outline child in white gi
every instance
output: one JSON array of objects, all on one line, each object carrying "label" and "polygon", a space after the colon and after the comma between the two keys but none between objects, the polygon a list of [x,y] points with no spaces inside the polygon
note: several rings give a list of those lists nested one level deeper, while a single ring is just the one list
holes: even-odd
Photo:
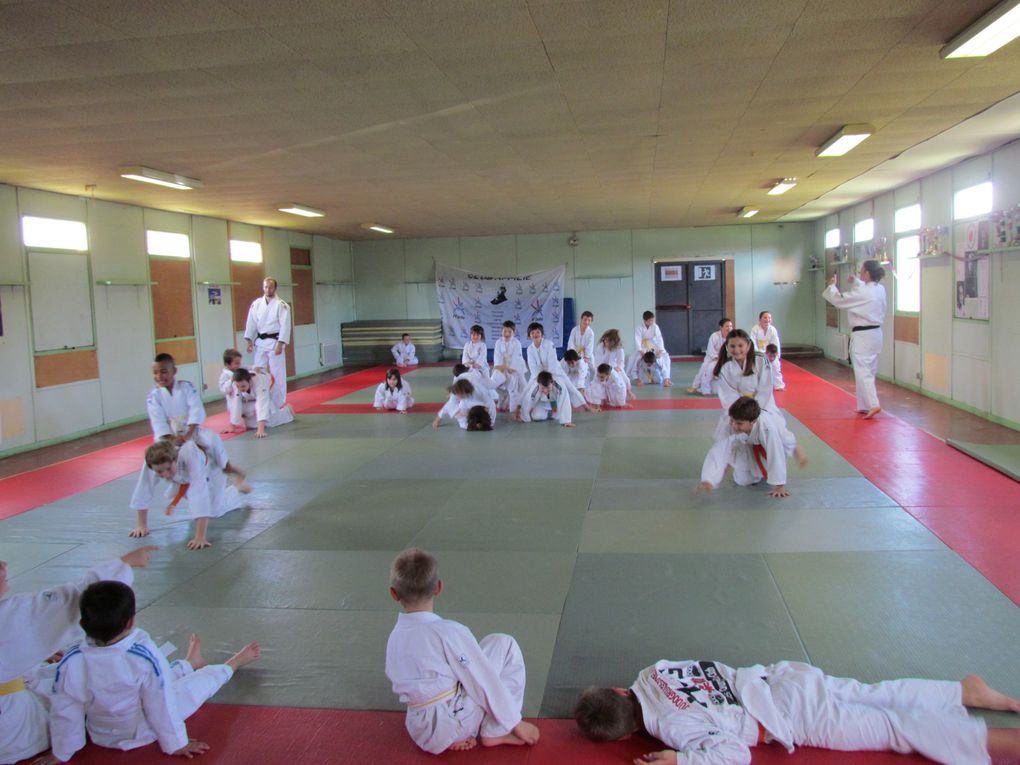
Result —
[{"label": "child in white gi", "polygon": [[[147,513],[160,478],[169,481],[175,493],[164,513],[170,516],[182,499],[187,498],[190,514],[195,520],[195,536],[187,544],[187,549],[196,550],[211,547],[207,534],[209,517],[219,517],[241,506],[240,493],[250,493],[251,487],[245,480],[245,473],[231,464],[223,443],[215,433],[210,433],[213,439],[209,449],[203,449],[193,441],[188,441],[179,449],[169,442],[162,441],[148,447],[145,453],[145,467],[140,475],[129,506],[137,511],[138,525],[129,535],[133,537],[148,536]],[[228,473],[234,477],[234,484],[228,487],[225,477]]]},{"label": "child in white gi", "polygon": [[234,395],[228,399],[228,412],[232,429],[243,432],[247,428],[256,427],[255,438],[266,438],[266,429],[289,423],[294,421],[294,413],[290,404],[285,403],[282,408],[277,408],[274,398],[271,394],[273,379],[268,371],[256,367],[249,370],[238,368],[233,374]]},{"label": "child in white gi", "polygon": [[672,386],[671,377],[671,359],[665,348],[661,331],[655,321],[655,314],[650,311],[644,311],[642,324],[637,326],[634,337],[637,351],[631,363],[631,375],[634,376],[634,368],[639,358],[647,351],[653,351],[662,368],[663,380],[662,386],[667,387]]},{"label": "child in white gi", "polygon": [[915,752],[944,765],[988,765],[992,759],[1020,757],[1020,729],[987,729],[984,720],[969,718],[965,707],[1020,712],[1020,702],[989,687],[979,676],[969,675],[960,682],[913,679],[893,680],[870,685],[851,679],[826,676],[820,669],[797,661],[735,669],[714,661],[659,661],[641,671],[632,688],[590,688],[582,692],[575,706],[574,718],[585,737],[597,741],[621,740],[642,729],[672,748],[646,754],[634,762],[662,765],[747,765],[752,760],[751,748],[776,741],[792,754],[795,745],[842,751],[876,751]]},{"label": "child in white gi", "polygon": [[463,348],[461,362],[470,369],[476,370],[484,374],[489,374],[484,328],[476,324],[470,328],[470,340]]},{"label": "child in white gi", "polygon": [[664,378],[660,360],[656,358],[654,351],[647,351],[635,358],[634,369],[634,373],[635,383],[640,386],[646,382],[649,384],[658,385],[663,384]]},{"label": "child in white gi", "polygon": [[566,348],[576,351],[581,360],[585,362],[590,378],[593,374],[595,366],[594,361],[595,339],[592,327],[593,319],[593,312],[585,310],[580,317],[580,324],[571,329]]},{"label": "child in white gi", "polygon": [[414,404],[410,383],[402,379],[399,369],[391,368],[386,375],[385,381],[377,387],[373,405],[377,410],[394,410],[405,415]]},{"label": "child in white gi", "polygon": [[40,699],[26,687],[24,678],[37,669],[45,660],[70,644],[81,634],[78,625],[80,595],[89,585],[100,580],[115,580],[129,585],[133,580],[132,567],[145,567],[155,546],[145,546],[126,554],[119,559],[95,566],[79,581],[51,588],[43,592],[10,594],[6,561],[0,561],[0,764],[7,765],[40,753],[49,748],[47,713]]},{"label": "child in white gi", "polygon": [[716,383],[713,373],[714,368],[722,347],[725,343],[728,336],[734,327],[733,321],[725,317],[719,321],[719,330],[712,333],[706,345],[705,358],[687,392],[692,393],[699,392],[704,396],[714,395]]},{"label": "child in white gi", "polygon": [[560,362],[560,366],[563,374],[579,392],[583,393],[588,381],[589,375],[587,363],[579,356],[578,352],[572,349],[567,349],[564,353],[564,357]]},{"label": "child in white gi", "polygon": [[146,408],[155,440],[172,439],[178,446],[192,438],[205,418],[205,411],[199,393],[192,383],[185,380],[175,381],[177,370],[174,359],[170,354],[160,353],[155,358],[152,367],[153,377],[156,385],[148,395],[146,402]]},{"label": "child in white gi", "polygon": [[501,338],[497,340],[494,349],[493,375],[500,373],[505,379],[498,389],[497,410],[510,411],[516,407],[526,383],[527,366],[524,361],[522,346],[516,335],[516,324],[512,321],[508,320],[503,323]]},{"label": "child in white gi", "polygon": [[772,366],[774,386],[776,390],[785,390],[785,385],[781,371],[781,348],[778,330],[772,322],[772,317],[770,311],[762,311],[759,315],[758,323],[751,328],[750,335],[756,353],[764,355],[768,346],[773,344],[776,348],[776,357]]},{"label": "child in white gi", "polygon": [[457,378],[450,388],[450,398],[438,413],[432,424],[432,428],[438,428],[444,416],[454,418],[461,429],[468,429],[468,413],[474,406],[482,406],[488,411],[490,418],[490,424],[494,423],[496,418],[495,401],[489,390],[477,387],[466,377]]},{"label": "child in white gi", "polygon": [[636,398],[631,388],[631,383],[625,364],[625,353],[618,329],[612,328],[605,331],[601,337],[595,351],[595,365],[608,364],[626,383],[627,396],[632,399]]},{"label": "child in white gi", "polygon": [[[218,383],[218,387],[220,391],[224,395],[226,407],[226,411],[230,412],[237,394],[234,384],[233,375],[236,370],[241,368],[242,362],[242,355],[237,349],[229,348],[224,351],[223,356],[224,369],[222,370]],[[231,432],[229,429],[222,432]]]},{"label": "child in white gi", "polygon": [[527,361],[531,382],[541,371],[547,371],[555,377],[558,383],[565,391],[575,407],[585,407],[585,401],[582,395],[575,385],[567,377],[558,361],[555,348],[550,340],[544,339],[544,328],[541,323],[533,322],[528,326],[528,334],[531,341],[527,347]]},{"label": "child in white gi", "polygon": [[389,593],[404,608],[387,642],[385,672],[401,702],[407,705],[406,729],[419,748],[434,754],[471,749],[479,743],[485,747],[501,745],[532,745],[539,740],[539,729],[521,718],[525,685],[525,666],[519,646],[511,636],[503,634],[488,635],[478,642],[466,626],[434,614],[434,600],[443,590],[436,559],[423,550],[412,548],[399,554],[391,567]]},{"label": "child in white gi", "polygon": [[[560,381],[547,371],[541,371],[531,380],[525,390],[518,408],[514,410],[513,418],[517,421],[529,422],[556,419],[563,427],[573,428],[570,396]],[[584,408],[589,409],[586,402]]]},{"label": "child in white gi", "polygon": [[608,406],[615,407],[631,407],[627,402],[627,379],[607,363],[603,363],[597,368],[595,378],[590,381],[584,393],[590,408],[595,411],[601,411],[602,407]]},{"label": "child in white gi", "polygon": [[718,382],[717,389],[724,412],[741,396],[748,396],[755,399],[761,408],[781,418],[781,414],[775,401],[771,367],[765,358],[754,353],[752,343],[747,333],[740,329],[734,329],[729,333],[726,343],[721,350],[713,373]]},{"label": "child in white gi", "polygon": [[753,398],[741,397],[728,409],[729,428],[717,431],[717,439],[705,459],[697,491],[711,491],[719,486],[728,467],[732,467],[734,482],[740,486],[756,484],[764,478],[772,488],[767,496],[778,498],[789,496],[787,488],[787,458],[793,455],[801,468],[807,464],[807,458],[782,418],[761,410]]},{"label": "child in white gi", "polygon": [[119,582],[103,581],[90,585],[80,597],[81,625],[88,638],[69,649],[58,665],[53,683],[50,718],[53,760],[65,763],[86,744],[86,731],[96,745],[128,751],[158,741],[164,754],[191,757],[209,750],[207,743],[189,739],[184,721],[231,678],[236,670],[260,658],[259,643],[250,643],[223,664],[210,665],[203,660],[197,636],[192,635],[185,661],[169,662],[145,631],[135,627],[135,596],[130,587]]},{"label": "child in white gi", "polygon": [[396,344],[390,349],[397,367],[405,368],[418,365],[415,346],[411,341],[411,337],[409,333],[404,333],[401,338],[401,342]]}]

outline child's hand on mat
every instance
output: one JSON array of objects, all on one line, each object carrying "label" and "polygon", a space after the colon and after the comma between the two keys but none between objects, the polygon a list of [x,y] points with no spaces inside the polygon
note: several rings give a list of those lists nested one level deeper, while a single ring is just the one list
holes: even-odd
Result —
[{"label": "child's hand on mat", "polygon": [[778,485],[780,486],[775,486],[772,490],[768,492],[768,496],[774,498],[781,498],[790,496],[789,491],[785,487],[785,485]]},{"label": "child's hand on mat", "polygon": [[208,751],[210,747],[207,743],[189,738],[189,742],[182,748],[172,753],[172,756],[182,756],[188,759],[192,758],[197,754],[203,754]]},{"label": "child's hand on mat", "polygon": [[651,752],[636,758],[633,762],[637,765],[646,765],[650,764],[657,765],[672,765],[677,762],[677,752],[673,750],[661,750],[663,751]]},{"label": "child's hand on mat", "polygon": [[711,482],[703,481],[696,485],[695,490],[697,492],[710,492],[715,488]]}]

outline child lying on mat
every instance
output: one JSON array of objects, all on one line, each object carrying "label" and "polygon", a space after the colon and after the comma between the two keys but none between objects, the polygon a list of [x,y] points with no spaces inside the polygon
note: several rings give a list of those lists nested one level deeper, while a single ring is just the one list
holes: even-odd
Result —
[{"label": "child lying on mat", "polygon": [[987,765],[991,758],[1020,758],[1020,729],[987,729],[984,720],[968,718],[965,707],[1020,712],[1020,702],[989,687],[980,677],[971,674],[961,682],[909,679],[868,685],[852,679],[829,677],[811,665],[793,661],[735,669],[713,661],[659,661],[643,670],[630,688],[590,688],[582,692],[575,706],[575,719],[585,737],[597,741],[621,740],[642,729],[672,748],[636,758],[635,765],[745,765],[752,760],[751,748],[775,741],[792,753],[795,745],[846,751],[878,751],[915,752],[944,765]]},{"label": "child lying on mat", "polygon": [[404,608],[387,642],[385,669],[394,691],[407,707],[405,726],[417,746],[435,755],[448,750],[468,750],[479,744],[488,747],[504,744],[531,745],[539,740],[539,729],[521,718],[525,682],[525,666],[519,646],[510,635],[492,634],[477,642],[469,629],[457,622],[443,619],[434,613],[434,600],[443,590],[436,559],[424,550],[413,548],[399,553],[391,568],[389,595]]}]

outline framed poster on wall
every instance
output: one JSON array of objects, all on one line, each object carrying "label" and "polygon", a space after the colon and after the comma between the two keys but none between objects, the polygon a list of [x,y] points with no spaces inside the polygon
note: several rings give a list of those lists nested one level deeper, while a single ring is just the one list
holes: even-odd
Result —
[{"label": "framed poster on wall", "polygon": [[954,268],[953,314],[955,318],[985,320],[990,318],[990,256],[982,247],[987,248],[989,220],[981,220],[957,225],[953,260]]}]

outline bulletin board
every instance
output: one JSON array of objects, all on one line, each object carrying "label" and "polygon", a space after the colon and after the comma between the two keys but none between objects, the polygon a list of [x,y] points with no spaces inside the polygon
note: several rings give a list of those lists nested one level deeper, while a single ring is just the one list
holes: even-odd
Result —
[{"label": "bulletin board", "polygon": [[262,295],[262,284],[264,276],[263,263],[248,263],[232,261],[230,265],[233,296],[234,326],[236,331],[243,332],[245,328],[249,309],[252,302]]},{"label": "bulletin board", "polygon": [[195,336],[190,260],[152,257],[150,261],[150,274],[153,282],[152,291],[154,326],[154,335],[157,340]]},{"label": "bulletin board", "polygon": [[98,360],[96,349],[85,349],[38,356],[34,357],[35,377],[35,388],[41,388],[99,378]]},{"label": "bulletin board", "polygon": [[991,265],[988,253],[991,220],[981,220],[956,225],[954,255],[954,318],[986,320],[990,319],[990,277]]},{"label": "bulletin board", "polygon": [[292,294],[292,313],[294,325],[315,324],[314,299],[314,276],[311,261],[311,251],[304,248],[290,248],[292,277],[295,283]]},{"label": "bulletin board", "polygon": [[49,252],[28,251],[28,261],[34,350],[38,352],[94,346],[92,294],[87,253]]}]

